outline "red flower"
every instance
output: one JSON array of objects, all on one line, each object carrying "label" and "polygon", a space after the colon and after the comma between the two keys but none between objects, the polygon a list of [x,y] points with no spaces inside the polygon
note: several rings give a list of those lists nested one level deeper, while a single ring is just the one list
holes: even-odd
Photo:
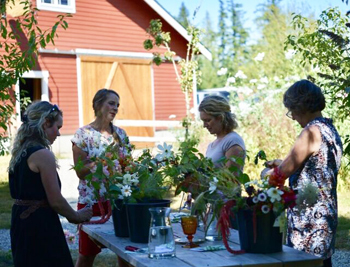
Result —
[{"label": "red flower", "polygon": [[278,167],[275,167],[273,172],[269,177],[269,184],[272,186],[280,187],[280,188],[284,186],[284,185],[286,178],[283,174],[279,169]]},{"label": "red flower", "polygon": [[292,190],[284,190],[283,189],[284,193],[282,196],[283,199],[285,204],[289,207],[292,208],[296,205],[296,199],[297,197],[294,191]]}]

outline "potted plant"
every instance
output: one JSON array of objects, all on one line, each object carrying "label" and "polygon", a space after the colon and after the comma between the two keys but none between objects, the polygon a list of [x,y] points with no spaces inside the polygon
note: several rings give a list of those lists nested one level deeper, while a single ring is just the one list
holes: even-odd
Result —
[{"label": "potted plant", "polygon": [[[170,200],[163,200],[164,195],[168,191],[171,184],[167,178],[162,174],[161,169],[170,159],[171,154],[168,149],[172,147],[166,144],[159,146],[160,152],[156,156],[152,156],[149,149],[144,149],[139,157],[132,157],[131,149],[124,157],[119,151],[118,146],[111,144],[106,148],[104,153],[96,157],[88,159],[93,163],[90,169],[91,173],[85,177],[88,183],[94,188],[95,196],[100,206],[102,218],[92,223],[103,223],[107,221],[111,215],[113,205],[113,216],[115,227],[115,232],[117,236],[124,237],[129,235],[133,242],[141,242],[146,243],[148,240],[148,232],[150,217],[148,210],[149,207],[158,206],[170,206]],[[104,211],[101,203],[108,199],[110,204],[108,211]],[[78,170],[84,166],[80,161],[74,168]],[[143,214],[141,221],[138,217],[133,215],[134,211],[138,215]],[[142,234],[138,233],[134,233],[134,229],[143,230]],[[142,223],[142,225],[134,226],[132,221]],[[141,205],[145,211],[140,211]]]},{"label": "potted plant", "polygon": [[[277,167],[271,174],[258,180],[252,180],[247,182],[242,185],[242,194],[236,194],[223,205],[220,214],[218,225],[223,234],[223,241],[228,251],[235,254],[244,252],[257,253],[272,253],[282,251],[282,232],[285,221],[284,211],[288,208],[298,205],[298,209],[302,209],[306,206],[310,206],[314,204],[317,196],[317,188],[311,184],[306,184],[304,188],[297,193],[285,185],[286,178]],[[229,233],[228,224],[229,226],[228,215],[233,212],[238,220],[239,235],[241,250],[237,251],[231,249],[228,244],[227,239]]]}]

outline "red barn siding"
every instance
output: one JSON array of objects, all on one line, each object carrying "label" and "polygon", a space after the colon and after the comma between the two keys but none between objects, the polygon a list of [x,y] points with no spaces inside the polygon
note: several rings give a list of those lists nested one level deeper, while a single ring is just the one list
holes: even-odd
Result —
[{"label": "red barn siding", "polygon": [[78,97],[77,84],[76,57],[69,55],[59,55],[45,54],[40,56],[39,66],[41,70],[49,70],[49,91],[50,101],[57,104],[63,112],[64,120],[63,126],[61,130],[61,134],[73,134],[79,126]]},{"label": "red barn siding", "polygon": [[176,115],[176,120],[180,120],[186,115],[185,104],[185,95],[181,90],[178,82],[176,78],[175,72],[172,63],[164,63],[159,67],[155,65],[153,66],[154,72],[155,112],[156,116],[155,117],[156,120],[168,120],[170,115]]},{"label": "red barn siding", "polygon": [[[58,30],[59,37],[55,42],[55,48],[62,50],[69,50],[77,48],[119,51],[140,52],[146,52],[143,47],[143,42],[147,37],[146,29],[148,28],[151,19],[160,19],[160,16],[142,0],[99,0],[97,5],[97,0],[76,0],[76,12],[72,18],[66,18],[69,26],[66,31],[61,29]],[[186,47],[187,41],[167,23],[163,21],[163,27],[164,31],[170,31],[172,39],[171,47],[180,57],[185,57]],[[43,28],[47,28],[51,26],[53,21],[57,20],[56,17],[58,13],[50,11],[40,11],[38,21]],[[49,49],[54,47],[48,46]]]}]

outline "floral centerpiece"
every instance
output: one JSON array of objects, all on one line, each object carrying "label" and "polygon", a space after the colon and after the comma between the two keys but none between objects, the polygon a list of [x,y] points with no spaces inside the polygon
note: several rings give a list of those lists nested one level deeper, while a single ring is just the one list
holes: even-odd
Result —
[{"label": "floral centerpiece", "polygon": [[260,215],[272,215],[272,226],[277,227],[279,226],[278,231],[282,232],[285,221],[285,216],[284,212],[286,209],[296,207],[301,210],[307,206],[312,206],[316,201],[318,191],[316,187],[310,183],[304,185],[304,187],[297,193],[287,186],[285,185],[286,181],[286,178],[277,167],[267,175],[262,175],[261,180],[252,180],[242,184],[242,194],[236,194],[222,206],[220,213],[220,218],[217,227],[221,228],[224,243],[228,251],[232,253],[237,254],[244,252],[243,250],[236,251],[231,249],[228,244],[227,240],[230,225],[229,216],[235,214],[237,215],[240,211],[247,211],[252,214],[253,234],[253,238],[255,243],[259,233],[257,231],[257,220]]},{"label": "floral centerpiece", "polygon": [[[119,199],[126,203],[132,203],[145,201],[151,199],[162,199],[165,193],[168,191],[171,184],[170,180],[163,175],[161,171],[165,164],[169,163],[172,153],[168,151],[172,147],[165,144],[163,146],[159,145],[158,148],[161,151],[153,157],[149,149],[144,149],[140,155],[136,157],[132,157],[133,147],[128,148],[128,153],[121,153],[119,146],[113,143],[106,147],[105,152],[98,156],[89,158],[88,161],[93,164],[89,164],[90,172],[85,178],[88,184],[94,188],[94,192],[95,198],[98,202],[101,213],[101,219],[91,223],[103,223],[107,221],[111,215],[111,205],[115,205],[115,201],[110,201]],[[77,170],[84,168],[84,163],[80,161],[73,168]],[[103,200],[108,202],[108,211],[105,211],[102,204]]]}]

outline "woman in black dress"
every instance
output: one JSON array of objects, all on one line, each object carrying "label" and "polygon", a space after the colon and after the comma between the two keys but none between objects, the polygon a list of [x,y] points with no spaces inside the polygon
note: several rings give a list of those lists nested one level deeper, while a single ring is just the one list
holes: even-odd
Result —
[{"label": "woman in black dress", "polygon": [[11,228],[10,232],[12,253],[15,267],[30,266],[41,267],[69,267],[73,266],[72,260],[58,215],[59,214],[67,218],[70,223],[79,223],[90,220],[92,213],[91,207],[77,211],[73,210],[60,192],[61,183],[56,170],[57,166],[56,159],[50,148],[56,137],[60,135],[59,131],[63,124],[62,113],[57,106],[45,101],[40,101],[29,106],[23,117],[23,123],[18,130],[11,153],[12,155],[9,167],[9,180],[11,196],[15,201],[12,209]]}]

